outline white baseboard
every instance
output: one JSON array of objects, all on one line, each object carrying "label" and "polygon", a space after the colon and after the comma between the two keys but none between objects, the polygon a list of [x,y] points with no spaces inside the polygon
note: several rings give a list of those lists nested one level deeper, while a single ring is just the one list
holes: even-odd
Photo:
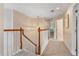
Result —
[{"label": "white baseboard", "polygon": [[73,52],[72,49],[69,48],[65,42],[64,43],[65,45],[67,49],[68,49],[72,56],[77,56],[73,54],[75,53]]}]

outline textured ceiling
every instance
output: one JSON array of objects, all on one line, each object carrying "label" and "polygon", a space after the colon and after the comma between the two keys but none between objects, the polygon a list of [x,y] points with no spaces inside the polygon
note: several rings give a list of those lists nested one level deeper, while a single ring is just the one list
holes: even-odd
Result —
[{"label": "textured ceiling", "polygon": [[[65,12],[72,4],[68,3],[19,3],[13,4],[15,3],[11,4],[5,4],[7,8],[12,8],[22,13],[23,13],[28,16],[35,17],[39,17],[37,16],[41,17],[52,18],[60,16],[62,16]],[[51,10],[54,10],[52,13]],[[58,8],[60,9],[57,9]]]}]

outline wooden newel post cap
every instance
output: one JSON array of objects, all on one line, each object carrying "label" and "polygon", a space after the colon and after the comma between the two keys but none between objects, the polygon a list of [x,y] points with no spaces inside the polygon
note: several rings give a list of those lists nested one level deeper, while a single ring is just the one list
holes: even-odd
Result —
[{"label": "wooden newel post cap", "polygon": [[40,26],[38,29],[38,32],[40,32]]}]

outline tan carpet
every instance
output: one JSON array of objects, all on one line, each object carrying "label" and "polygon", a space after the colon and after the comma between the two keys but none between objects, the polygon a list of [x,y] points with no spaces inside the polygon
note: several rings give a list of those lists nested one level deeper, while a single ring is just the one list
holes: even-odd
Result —
[{"label": "tan carpet", "polygon": [[64,44],[64,42],[62,41],[57,41],[49,40],[49,42],[45,50],[42,55],[45,56],[71,56],[71,54]]},{"label": "tan carpet", "polygon": [[36,54],[31,52],[27,50],[22,50],[17,53],[12,56],[38,56]]}]

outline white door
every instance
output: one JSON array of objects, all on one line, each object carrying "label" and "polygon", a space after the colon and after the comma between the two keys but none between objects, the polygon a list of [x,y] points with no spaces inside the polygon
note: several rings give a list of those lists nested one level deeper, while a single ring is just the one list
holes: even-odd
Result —
[{"label": "white door", "polygon": [[[74,11],[73,24],[73,28],[74,26],[73,31],[74,29],[73,37],[73,41],[74,45],[73,46],[75,45],[75,55],[79,55],[79,51],[78,53],[79,49],[79,35],[78,37],[79,33],[79,4],[77,4],[76,6],[75,4]],[[73,49],[74,49],[74,48],[73,47]]]},{"label": "white door", "polygon": [[60,19],[56,21],[57,23],[56,22],[57,26],[57,28],[56,26],[57,30],[57,40],[62,41],[63,41],[63,19]]},{"label": "white door", "polygon": [[79,8],[78,11],[76,18],[77,28],[77,39],[76,43],[77,47],[77,53],[79,57]]}]

